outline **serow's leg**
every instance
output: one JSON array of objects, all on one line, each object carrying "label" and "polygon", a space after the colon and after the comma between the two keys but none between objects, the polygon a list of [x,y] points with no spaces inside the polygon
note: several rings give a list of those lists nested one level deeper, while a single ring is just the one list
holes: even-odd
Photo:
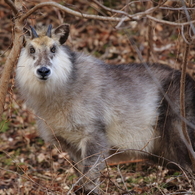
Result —
[{"label": "serow's leg", "polygon": [[94,194],[102,194],[99,189],[100,179],[100,172],[105,166],[105,162],[104,157],[106,157],[108,152],[107,150],[107,146],[106,142],[105,137],[101,136],[102,137],[91,138],[93,139],[88,140],[82,148],[81,150],[82,162],[82,168],[79,166],[82,170],[83,175],[81,176],[82,178],[82,182],[86,195],[87,193]]}]

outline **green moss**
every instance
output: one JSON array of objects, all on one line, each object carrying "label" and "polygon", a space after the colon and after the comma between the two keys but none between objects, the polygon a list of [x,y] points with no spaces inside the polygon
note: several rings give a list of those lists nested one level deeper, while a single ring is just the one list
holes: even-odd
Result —
[{"label": "green moss", "polygon": [[0,133],[4,133],[9,130],[9,121],[5,120],[2,120],[0,123]]},{"label": "green moss", "polygon": [[71,175],[67,178],[69,181],[73,181],[76,177],[77,179],[77,176],[73,174]]},{"label": "green moss", "polygon": [[10,158],[6,158],[8,159],[4,159],[4,164],[8,166],[13,164],[13,160]]}]

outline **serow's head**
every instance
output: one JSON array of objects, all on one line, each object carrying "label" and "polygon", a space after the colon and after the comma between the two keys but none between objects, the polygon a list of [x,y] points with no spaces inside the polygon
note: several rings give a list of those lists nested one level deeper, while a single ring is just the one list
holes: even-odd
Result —
[{"label": "serow's head", "polygon": [[29,29],[25,29],[24,49],[25,57],[29,59],[25,60],[28,61],[29,65],[33,70],[34,74],[37,78],[39,80],[45,81],[49,79],[51,77],[55,70],[63,67],[57,67],[60,66],[60,58],[62,62],[65,58],[66,54],[63,54],[63,50],[60,46],[65,43],[68,37],[69,33],[69,26],[68,24],[64,24],[52,30],[52,25],[49,25],[48,29],[44,30],[43,28],[41,31],[36,31],[31,25]]}]

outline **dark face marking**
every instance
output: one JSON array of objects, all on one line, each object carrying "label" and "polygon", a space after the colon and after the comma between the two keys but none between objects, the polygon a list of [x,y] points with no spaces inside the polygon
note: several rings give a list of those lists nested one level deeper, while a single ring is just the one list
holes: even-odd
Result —
[{"label": "dark face marking", "polygon": [[51,64],[50,60],[51,58],[47,51],[46,50],[38,52],[37,56],[36,60],[37,59],[34,65],[37,66],[50,66]]},{"label": "dark face marking", "polygon": [[34,65],[35,67],[40,66],[51,66],[51,61],[55,55],[58,49],[56,44],[58,44],[54,42],[56,41],[51,38],[47,36],[41,36],[35,39],[31,40],[30,41],[28,47],[29,55],[34,61]]},{"label": "dark face marking", "polygon": [[56,51],[52,46],[53,52],[53,53],[50,51],[51,49],[48,51],[47,49],[41,50],[43,49],[38,49],[36,50],[32,47],[29,48],[29,53],[30,55],[35,61],[34,65],[37,66],[51,65],[51,64],[50,60],[53,59],[54,55],[55,55],[54,50]]}]

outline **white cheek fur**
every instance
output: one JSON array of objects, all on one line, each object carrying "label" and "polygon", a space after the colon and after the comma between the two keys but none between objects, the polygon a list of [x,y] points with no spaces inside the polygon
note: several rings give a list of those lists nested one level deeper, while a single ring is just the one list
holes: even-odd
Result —
[{"label": "white cheek fur", "polygon": [[58,48],[58,51],[55,56],[51,61],[51,66],[47,67],[51,69],[51,75],[49,75],[48,79],[43,81],[39,79],[39,75],[37,74],[37,70],[42,64],[39,66],[34,66],[35,61],[30,57],[29,58],[28,51],[24,48],[23,48],[20,55],[16,71],[16,79],[19,86],[19,87],[23,89],[22,92],[27,93],[23,91],[28,91],[29,95],[37,95],[44,91],[45,95],[50,94],[51,90],[55,89],[57,86],[61,86],[62,85],[66,82],[68,78],[72,68],[72,64],[70,60],[68,55],[60,48]]}]

